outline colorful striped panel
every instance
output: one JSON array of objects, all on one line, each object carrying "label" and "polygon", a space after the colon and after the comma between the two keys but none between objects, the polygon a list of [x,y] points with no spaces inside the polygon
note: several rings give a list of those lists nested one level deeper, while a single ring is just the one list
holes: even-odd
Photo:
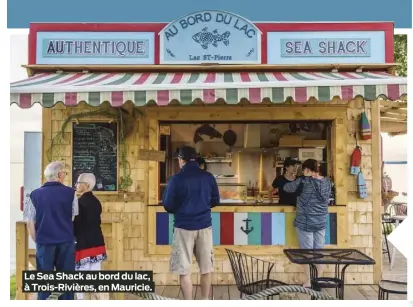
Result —
[{"label": "colorful striped panel", "polygon": [[169,222],[168,235],[169,233],[168,240],[169,244],[172,244],[173,240],[174,221],[174,217],[173,214],[168,214],[169,218]]},{"label": "colorful striped panel", "polygon": [[262,245],[262,229],[261,231],[262,226],[261,221],[261,217],[262,213],[257,213],[253,212],[255,213],[248,213],[248,219],[250,220],[249,225],[249,229],[253,229],[252,230],[248,235],[248,245]]},{"label": "colorful striped panel", "polygon": [[221,222],[220,217],[220,213],[213,212],[211,215],[212,219],[212,225],[213,243],[215,245],[221,245],[220,234]]},{"label": "colorful striped panel", "polygon": [[[112,106],[120,106],[127,101],[131,101],[137,106],[143,106],[151,102],[161,106],[167,105],[173,100],[177,100],[183,105],[191,104],[196,99],[201,99],[205,104],[213,103],[220,99],[224,99],[227,104],[238,104],[242,98],[248,99],[251,103],[261,103],[265,98],[274,103],[283,103],[290,97],[298,103],[308,102],[309,98],[314,97],[321,102],[330,102],[334,96],[339,96],[343,100],[350,100],[359,94],[368,100],[374,100],[379,96],[385,96],[391,100],[398,100],[407,94],[407,79],[380,72],[353,73],[349,72],[332,73],[322,72],[298,72],[294,73],[278,72],[210,73],[100,73],[84,74],[78,73],[40,74],[22,81],[15,82],[10,85],[10,103],[16,103],[22,108],[29,108],[35,103],[40,103],[45,107],[51,107],[59,101],[69,106],[74,106],[83,101],[93,106],[99,105],[106,101],[110,102]],[[288,82],[294,82],[294,86],[286,86]],[[257,87],[256,83],[261,83],[261,87]]]},{"label": "colorful striped panel", "polygon": [[233,213],[234,219],[234,245],[248,245],[248,232],[251,231],[251,222],[247,223],[246,221],[249,221],[248,217],[248,213],[235,213],[234,215]]},{"label": "colorful striped panel", "polygon": [[331,216],[330,213],[327,219],[327,223],[325,235],[325,244],[330,244],[331,240],[330,231],[331,233],[331,226],[330,219],[331,221]]},{"label": "colorful striped panel", "polygon": [[286,245],[290,247],[299,246],[296,231],[294,225],[295,213],[285,213],[285,217],[286,233],[285,238],[286,236],[285,245]]},{"label": "colorful striped panel", "polygon": [[288,230],[286,228],[286,214],[284,213],[272,213],[271,220],[272,224],[271,237],[271,245],[285,245],[286,241],[286,234]]},{"label": "colorful striped panel", "polygon": [[328,244],[336,245],[337,243],[337,228],[338,230],[337,223],[337,214],[335,213],[330,213],[329,216],[330,227],[329,232],[330,236],[330,240]]},{"label": "colorful striped panel", "polygon": [[169,245],[169,218],[168,213],[156,213],[156,244],[159,245]]},{"label": "colorful striped panel", "polygon": [[264,245],[272,245],[272,214],[275,214],[273,213],[261,213],[261,244]]},{"label": "colorful striped panel", "polygon": [[230,212],[223,212],[221,213],[220,214],[220,244],[223,245],[234,245],[234,213]]},{"label": "colorful striped panel", "polygon": [[[298,247],[298,242],[294,223],[295,213],[286,213],[278,212],[274,213],[260,212],[241,213],[225,212],[213,212],[212,217],[213,245],[249,245],[253,246],[264,245],[276,245],[292,247]],[[168,245],[172,244],[173,238],[173,215],[166,213],[157,212],[156,215],[156,245]],[[327,245],[337,245],[337,213],[329,213],[327,221],[326,236],[325,240]]]}]

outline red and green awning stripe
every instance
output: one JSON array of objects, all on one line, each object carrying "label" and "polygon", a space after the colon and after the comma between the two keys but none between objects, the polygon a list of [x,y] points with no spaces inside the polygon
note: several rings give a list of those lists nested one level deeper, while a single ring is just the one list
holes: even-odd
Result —
[{"label": "red and green awning stripe", "polygon": [[10,93],[11,103],[16,103],[23,108],[27,108],[36,103],[40,103],[45,107],[51,107],[60,101],[69,106],[74,106],[83,101],[95,107],[107,101],[114,106],[120,106],[129,100],[137,106],[143,106],[149,103],[155,103],[161,106],[167,105],[172,101],[177,101],[183,105],[190,105],[196,100],[201,100],[206,104],[210,104],[222,99],[228,104],[238,104],[242,99],[246,99],[251,103],[260,103],[267,100],[273,103],[282,103],[290,98],[294,101],[300,103],[306,103],[312,96],[321,102],[330,102],[335,96],[345,100],[350,100],[359,95],[368,100],[374,100],[380,96],[384,96],[391,100],[398,100],[407,94],[407,78],[396,77],[383,72],[367,72],[363,73],[343,72],[339,73],[317,72],[265,72],[217,73],[213,72],[205,73],[180,73],[45,73],[14,83],[10,84]]}]

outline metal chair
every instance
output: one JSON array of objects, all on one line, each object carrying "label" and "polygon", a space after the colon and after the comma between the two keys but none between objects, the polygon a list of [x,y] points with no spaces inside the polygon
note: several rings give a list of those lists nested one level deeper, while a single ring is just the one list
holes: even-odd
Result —
[{"label": "metal chair", "polygon": [[407,204],[405,203],[393,203],[391,204],[390,204],[388,213],[392,216],[407,216]]},{"label": "metal chair", "polygon": [[237,287],[240,292],[240,299],[245,295],[252,295],[264,290],[283,285],[288,285],[273,278],[272,268],[274,268],[275,264],[241,253],[232,250],[226,249],[231,265]]},{"label": "metal chair", "polygon": [[389,294],[394,294],[407,295],[407,283],[405,282],[394,281],[386,280],[381,280],[379,283],[378,288],[379,286],[378,299],[381,300],[389,300]]},{"label": "metal chair", "polygon": [[387,236],[393,231],[394,227],[394,222],[391,218],[389,214],[383,214],[382,217],[382,232],[384,239],[382,243],[382,253],[388,255],[389,263],[391,263],[391,258],[389,246]]},{"label": "metal chair", "polygon": [[399,203],[394,205],[396,215],[399,216],[407,216],[407,205],[404,203]]}]

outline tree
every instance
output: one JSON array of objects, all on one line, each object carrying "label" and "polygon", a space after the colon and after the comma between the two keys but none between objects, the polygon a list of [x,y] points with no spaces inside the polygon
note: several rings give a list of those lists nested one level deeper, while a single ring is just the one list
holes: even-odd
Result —
[{"label": "tree", "polygon": [[394,35],[394,62],[399,64],[401,65],[396,68],[397,75],[406,77],[407,75],[407,35]]}]

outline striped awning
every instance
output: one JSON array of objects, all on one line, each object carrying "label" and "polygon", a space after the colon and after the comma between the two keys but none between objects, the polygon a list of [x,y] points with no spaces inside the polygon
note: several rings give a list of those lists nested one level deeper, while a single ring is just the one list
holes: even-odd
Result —
[{"label": "striped awning", "polygon": [[283,103],[289,98],[298,103],[306,103],[312,96],[320,102],[330,102],[335,96],[345,100],[350,100],[359,95],[368,100],[376,100],[380,95],[392,100],[399,100],[407,94],[407,78],[397,77],[384,72],[363,72],[359,73],[347,72],[332,73],[322,72],[243,72],[231,73],[219,72],[192,73],[47,73],[39,74],[25,80],[15,82],[10,85],[10,95],[11,103],[16,103],[22,108],[29,108],[35,103],[39,103],[46,107],[51,107],[58,102],[62,102],[68,106],[74,106],[81,102],[85,102],[93,106],[97,106],[104,102],[108,102],[114,106],[120,106],[126,102],[131,101],[137,106],[143,106],[151,102],[162,106],[167,105],[172,101],[177,101],[185,106],[197,100],[209,105],[222,98],[227,104],[237,104],[243,99],[247,99],[251,103],[260,103],[265,100],[275,103]]}]

